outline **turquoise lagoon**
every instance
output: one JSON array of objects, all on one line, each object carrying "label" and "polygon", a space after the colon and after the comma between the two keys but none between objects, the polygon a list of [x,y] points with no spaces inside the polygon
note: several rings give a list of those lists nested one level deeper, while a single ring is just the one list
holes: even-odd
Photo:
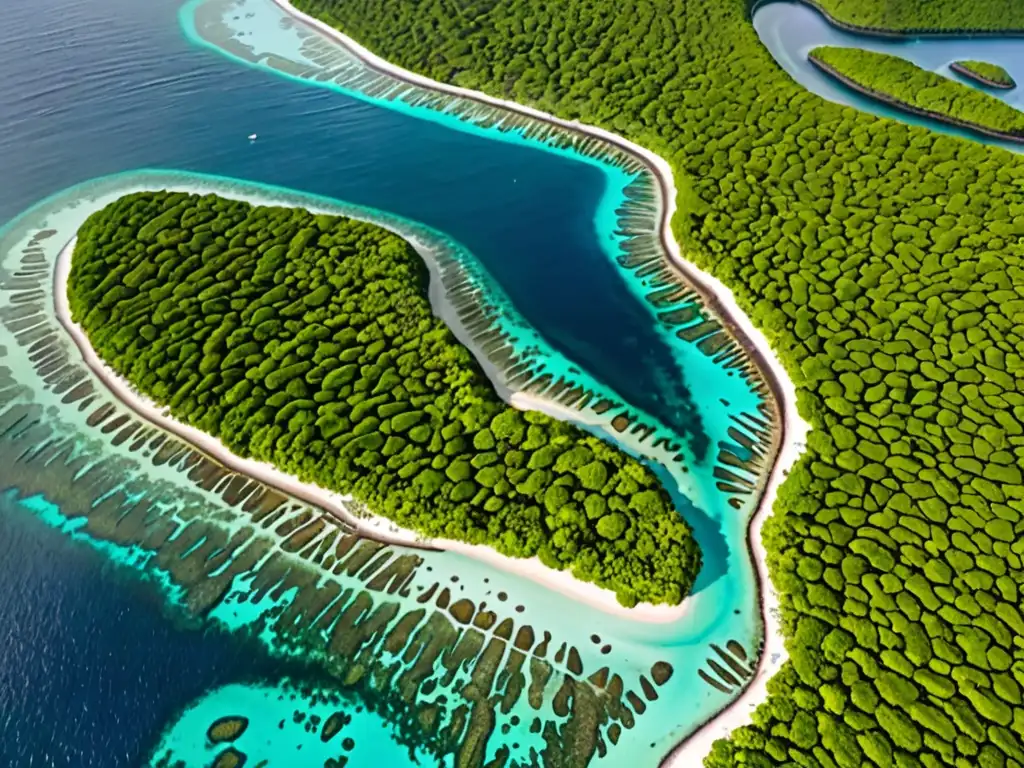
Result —
[{"label": "turquoise lagoon", "polygon": [[[745,541],[754,495],[730,499],[715,483],[716,450],[744,452],[730,432],[763,402],[749,382],[675,334],[644,299],[652,285],[617,264],[634,235],[623,228],[626,199],[640,172],[528,126],[423,101],[422,91],[382,97],[379,78],[357,87],[318,80],[316,71],[281,72],[282,59],[313,71],[317,63],[304,59],[313,33],[288,22],[269,1],[188,6],[180,10],[188,46],[167,25],[180,11],[166,3],[145,11],[124,2],[94,7],[50,0],[49,18],[73,43],[48,57],[34,28],[14,10],[10,44],[40,53],[39,64],[1,60],[10,88],[22,89],[14,135],[0,142],[0,158],[14,186],[0,198],[0,211],[28,208],[27,195],[48,197],[0,230],[0,345],[0,441],[10,486],[32,500],[16,506],[53,530],[145,577],[162,596],[215,635],[235,636],[272,660],[316,669],[315,690],[360,708],[361,743],[422,743],[408,755],[423,762],[470,747],[437,739],[437,732],[490,732],[477,755],[523,765],[539,762],[550,741],[588,740],[575,723],[596,711],[605,719],[593,763],[617,765],[623,756],[652,767],[677,742],[732,700],[757,657],[761,633],[758,593]],[[706,566],[684,619],[668,624],[644,624],[597,613],[527,581],[453,554],[357,543],[321,512],[231,476],[131,418],[85,370],[72,343],[52,316],[52,267],[58,253],[90,211],[130,189],[182,186],[372,217],[431,244],[472,291],[512,353],[617,405],[612,411],[580,410],[580,422],[659,464],[705,551]],[[140,733],[133,743],[153,760],[207,749],[198,722],[243,714],[282,694],[283,678],[261,671],[258,680],[220,681],[176,706],[159,738]],[[212,7],[244,48],[227,59],[193,20]],[[47,65],[76,71],[86,115],[57,88],[41,88],[38,71]],[[296,747],[295,729],[280,729],[270,745],[244,744],[255,762]],[[609,427],[611,414],[628,412],[651,436]],[[469,605],[475,629],[462,629],[459,605]],[[131,171],[158,162],[183,171]],[[312,44],[341,58],[343,50],[320,39]],[[490,696],[501,702],[489,716],[479,701]],[[427,658],[431,641],[451,652]],[[621,685],[612,710],[603,696]],[[253,129],[261,135],[253,146],[243,139]],[[652,222],[658,202],[645,201]]]},{"label": "turquoise lagoon", "polygon": [[[225,743],[214,743],[207,736],[208,729],[228,712],[246,724],[241,736],[231,741],[230,748],[247,757],[257,756],[269,766],[304,765],[344,765],[391,766],[422,765],[434,762],[429,755],[419,753],[415,747],[397,743],[383,720],[361,706],[342,700],[336,692],[297,686],[287,681],[277,685],[257,684],[231,684],[211,691],[186,712],[164,735],[154,755],[155,764],[165,759],[181,760],[187,765],[211,765],[226,748]],[[325,740],[321,735],[333,716],[343,723],[336,735]]]}]

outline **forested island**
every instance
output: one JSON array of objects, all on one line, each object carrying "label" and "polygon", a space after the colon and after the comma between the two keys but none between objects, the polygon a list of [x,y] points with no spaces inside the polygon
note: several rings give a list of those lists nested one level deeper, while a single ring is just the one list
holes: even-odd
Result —
[{"label": "forested island", "polygon": [[[769,684],[770,699],[707,759],[708,768],[807,766],[923,768],[1024,765],[1022,566],[1024,522],[1024,245],[1024,159],[1011,153],[855,111],[809,94],[778,66],[752,29],[748,0],[485,1],[453,6],[441,0],[296,0],[296,6],[338,27],[380,55],[422,74],[608,128],[663,155],[672,166],[678,193],[674,230],[688,258],[726,282],[783,359],[798,390],[801,412],[813,427],[804,457],[791,471],[764,534],[772,576],[781,600],[790,660]],[[831,10],[858,8],[883,15],[867,22],[944,27],[1024,28],[1024,4],[1014,2],[831,0]]]},{"label": "forested island", "polygon": [[1024,5],[1016,0],[802,0],[821,9],[838,23],[866,29],[908,33],[918,31],[955,33],[972,31],[985,32],[1024,31]]},{"label": "forested island", "polygon": [[678,603],[688,593],[700,565],[699,547],[665,491],[643,464],[577,428],[536,412],[520,412],[502,402],[471,354],[432,312],[428,297],[429,271],[416,251],[397,235],[369,223],[292,208],[254,207],[242,201],[180,193],[146,192],[126,196],[90,216],[78,233],[67,288],[72,319],[82,326],[96,352],[113,370],[180,420],[220,439],[236,455],[262,460],[323,488],[354,495],[376,513],[427,536],[488,545],[511,557],[539,556],[543,563],[613,590],[621,603]]},{"label": "forested island", "polygon": [[855,48],[822,46],[812,50],[808,55],[811,62],[830,75],[858,91],[899,109],[1009,140],[1024,141],[1024,113],[995,97],[938,74],[923,69],[900,57]]},{"label": "forested island", "polygon": [[1010,74],[1001,66],[987,62],[971,60],[954,61],[949,67],[954,71],[983,85],[993,88],[1007,90],[1015,88],[1016,83]]}]

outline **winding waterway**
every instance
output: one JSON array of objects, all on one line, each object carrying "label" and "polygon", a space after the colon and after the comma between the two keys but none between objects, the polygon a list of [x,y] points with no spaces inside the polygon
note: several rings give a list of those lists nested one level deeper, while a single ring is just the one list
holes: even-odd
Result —
[{"label": "winding waterway", "polygon": [[[2,540],[13,564],[3,586],[2,609],[32,619],[13,623],[11,641],[53,660],[53,668],[82,667],[77,698],[39,697],[34,709],[8,705],[2,756],[12,764],[136,765],[169,757],[207,765],[216,750],[195,728],[229,717],[276,714],[282,726],[264,743],[242,738],[235,746],[276,765],[304,746],[328,743],[332,755],[362,766],[386,753],[447,764],[467,749],[482,760],[538,765],[545,751],[576,750],[613,766],[626,754],[641,765],[655,765],[672,746],[733,700],[757,663],[762,628],[756,580],[746,542],[758,473],[743,479],[753,415],[770,413],[765,390],[733,364],[739,359],[730,346],[697,344],[721,333],[702,318],[692,290],[658,307],[687,315],[690,326],[662,318],[645,295],[674,286],[625,267],[627,195],[657,222],[657,197],[637,187],[639,168],[484,120],[423,106],[419,94],[387,99],[309,72],[285,72],[279,64],[294,55],[337,56],[267,1],[193,4],[13,0],[0,33],[0,58],[6,131],[1,138],[0,244],[3,365],[0,375],[0,449],[6,468],[3,519],[30,532]],[[129,189],[175,186],[351,212],[351,204],[385,211],[398,228],[426,226],[447,242],[510,347],[531,357],[542,373],[526,384],[557,375],[615,407],[578,412],[585,425],[662,464],[665,479],[702,545],[706,564],[682,620],[655,626],[599,613],[520,577],[458,555],[410,552],[359,541],[321,512],[234,475],[140,421],[96,381],[53,316],[53,271],[58,253],[90,211]],[[176,608],[147,616],[161,640],[150,660],[144,639],[92,632],[120,602],[143,600]],[[41,667],[24,666],[0,694],[12,704],[53,683]],[[57,610],[48,610],[46,586],[64,579],[77,583]],[[154,685],[146,678],[147,663],[173,667],[175,684]],[[126,675],[140,694],[119,700],[103,686]],[[355,737],[321,738],[331,711]],[[64,633],[92,637],[84,652],[74,653]],[[204,36],[203,12],[229,34]],[[725,485],[717,473],[726,454],[736,459]],[[89,727],[37,729],[70,718]],[[146,167],[176,168],[186,173],[135,172]],[[224,43],[243,41],[242,56]]]},{"label": "winding waterway", "polygon": [[[808,53],[816,47],[825,45],[857,48],[902,57],[925,69],[976,87],[970,80],[952,71],[949,65],[959,60],[980,60],[1000,65],[1019,83],[1024,82],[1024,38],[987,36],[983,37],[955,36],[912,38],[879,37],[849,32],[831,25],[822,14],[807,4],[788,0],[769,0],[755,10],[753,24],[762,42],[785,71],[808,90],[831,101],[912,125],[924,126],[934,131],[1023,153],[1021,144],[994,139],[935,120],[910,114],[863,95],[839,83],[808,61]],[[987,89],[988,93],[1019,109],[1024,109],[1024,88],[1019,87],[1004,91]]]}]

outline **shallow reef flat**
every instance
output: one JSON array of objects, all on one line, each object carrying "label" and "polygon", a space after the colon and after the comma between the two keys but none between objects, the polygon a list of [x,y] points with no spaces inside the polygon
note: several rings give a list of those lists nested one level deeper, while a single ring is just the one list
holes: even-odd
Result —
[{"label": "shallow reef flat", "polygon": [[354,768],[374,762],[391,768],[438,764],[438,756],[407,740],[380,715],[333,689],[285,680],[278,683],[237,683],[215,688],[187,707],[165,731],[147,763],[152,768],[169,768],[176,765],[233,768],[265,762],[270,766],[294,764],[298,754],[304,764],[327,768]]}]

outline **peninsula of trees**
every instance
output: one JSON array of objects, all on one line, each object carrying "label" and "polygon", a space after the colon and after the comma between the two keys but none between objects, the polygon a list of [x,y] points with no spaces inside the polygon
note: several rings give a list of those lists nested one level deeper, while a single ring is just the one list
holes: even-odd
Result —
[{"label": "peninsula of trees", "polygon": [[983,85],[993,88],[1007,90],[1015,88],[1016,83],[1010,74],[1001,66],[987,62],[971,60],[954,61],[950,66],[952,70]]},{"label": "peninsula of trees", "polygon": [[847,47],[820,46],[808,53],[810,61],[829,74],[864,94],[902,110],[927,116],[954,125],[1013,140],[1024,140],[1024,113],[989,94],[938,74],[925,70],[906,60],[895,56]]},{"label": "peninsula of trees", "polygon": [[487,545],[511,557],[539,556],[544,563],[615,591],[621,603],[678,603],[688,593],[700,565],[700,549],[664,489],[641,463],[577,428],[535,412],[519,412],[502,402],[470,353],[432,312],[427,293],[429,274],[418,254],[400,237],[372,224],[290,208],[259,207],[211,195],[149,192],[126,196],[89,217],[78,233],[67,289],[73,319],[81,325],[97,353],[111,368],[182,421],[217,437],[236,455],[260,459],[326,489],[353,494],[375,512],[425,535]]},{"label": "peninsula of trees", "polygon": [[[659,153],[671,163],[678,194],[674,231],[688,257],[727,284],[781,356],[797,388],[800,410],[812,427],[805,455],[790,473],[764,535],[774,582],[780,595],[790,660],[769,684],[770,697],[748,725],[717,745],[706,765],[716,768],[790,766],[919,768],[1024,766],[1024,479],[1024,158],[1006,151],[859,112],[811,95],[784,72],[761,43],[750,21],[748,0],[507,0],[294,0],[299,7],[337,26],[377,53],[416,72],[605,127]],[[965,24],[1024,28],[1024,4],[1014,0],[833,0],[828,4],[898,15],[914,27]]]}]

